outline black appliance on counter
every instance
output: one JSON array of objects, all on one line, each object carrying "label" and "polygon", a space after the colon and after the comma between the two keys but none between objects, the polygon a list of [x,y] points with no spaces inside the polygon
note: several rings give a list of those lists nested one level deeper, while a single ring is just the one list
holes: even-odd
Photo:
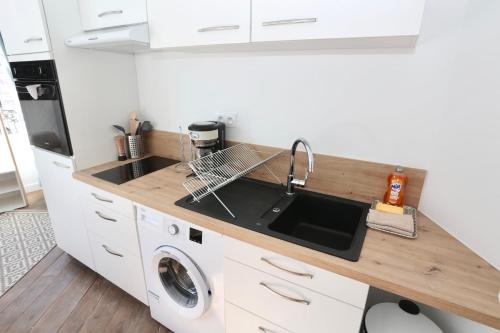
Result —
[{"label": "black appliance on counter", "polygon": [[175,164],[179,163],[179,161],[157,156],[153,156],[127,163],[117,167],[93,174],[93,176],[118,185],[125,183],[132,180]]},{"label": "black appliance on counter", "polygon": [[57,76],[55,62],[52,60],[45,60],[41,61],[34,61],[12,62],[10,64],[16,88],[19,98],[31,145],[44,149],[68,156],[72,156],[73,153]]}]

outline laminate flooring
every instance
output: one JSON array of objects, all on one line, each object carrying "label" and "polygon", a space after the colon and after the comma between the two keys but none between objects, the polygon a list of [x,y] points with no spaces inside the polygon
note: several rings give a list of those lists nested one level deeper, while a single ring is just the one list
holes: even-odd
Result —
[{"label": "laminate flooring", "polygon": [[61,332],[90,332],[103,333],[114,332],[147,333],[151,332],[160,333],[173,333],[150,317],[149,308],[125,292],[56,247],[45,257],[14,286],[0,298],[0,332],[7,333],[40,332],[46,333]]}]

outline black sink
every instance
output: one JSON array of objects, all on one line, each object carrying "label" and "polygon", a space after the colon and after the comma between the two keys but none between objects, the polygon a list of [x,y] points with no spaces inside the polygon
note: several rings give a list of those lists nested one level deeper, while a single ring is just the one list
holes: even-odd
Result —
[{"label": "black sink", "polygon": [[269,229],[279,233],[324,246],[343,251],[348,250],[352,245],[359,223],[363,223],[362,219],[364,211],[364,207],[340,201],[336,198],[323,196],[315,194],[302,193],[298,193],[291,204],[286,209],[276,220],[269,225]]},{"label": "black sink", "polygon": [[365,203],[297,189],[293,196],[287,196],[283,186],[255,180],[244,178],[236,181],[216,191],[216,193],[231,210],[237,218],[232,218],[220,204],[214,196],[210,195],[198,202],[193,202],[192,197],[188,195],[175,203],[179,206],[206,215],[261,233],[352,261],[358,260],[366,233],[366,218],[370,205]]}]

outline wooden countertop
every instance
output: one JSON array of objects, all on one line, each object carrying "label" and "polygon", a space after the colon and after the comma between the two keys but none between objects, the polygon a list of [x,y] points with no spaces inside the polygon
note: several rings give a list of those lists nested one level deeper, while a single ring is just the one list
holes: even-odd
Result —
[{"label": "wooden countertop", "polygon": [[351,262],[258,233],[175,206],[174,202],[187,194],[182,185],[186,173],[176,172],[175,165],[121,185],[116,185],[91,176],[95,173],[127,162],[111,162],[74,173],[74,178],[99,188],[124,197],[138,203],[161,211],[200,226],[310,264],[360,281],[370,285],[467,318],[495,328],[500,329],[500,304],[498,299],[500,290],[500,272],[493,267],[421,213],[418,213],[419,228],[419,239],[412,240],[368,229],[359,261]]}]

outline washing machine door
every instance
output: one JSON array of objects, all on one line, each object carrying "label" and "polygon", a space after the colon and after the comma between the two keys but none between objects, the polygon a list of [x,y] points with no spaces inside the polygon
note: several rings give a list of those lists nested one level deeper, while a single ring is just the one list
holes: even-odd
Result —
[{"label": "washing machine door", "polygon": [[178,249],[170,246],[164,246],[157,249],[153,261],[153,271],[157,271],[159,280],[165,293],[162,297],[166,299],[167,303],[180,315],[187,318],[194,319],[200,317],[208,308],[210,300],[210,292],[208,284],[203,274],[195,263],[184,253]]}]

